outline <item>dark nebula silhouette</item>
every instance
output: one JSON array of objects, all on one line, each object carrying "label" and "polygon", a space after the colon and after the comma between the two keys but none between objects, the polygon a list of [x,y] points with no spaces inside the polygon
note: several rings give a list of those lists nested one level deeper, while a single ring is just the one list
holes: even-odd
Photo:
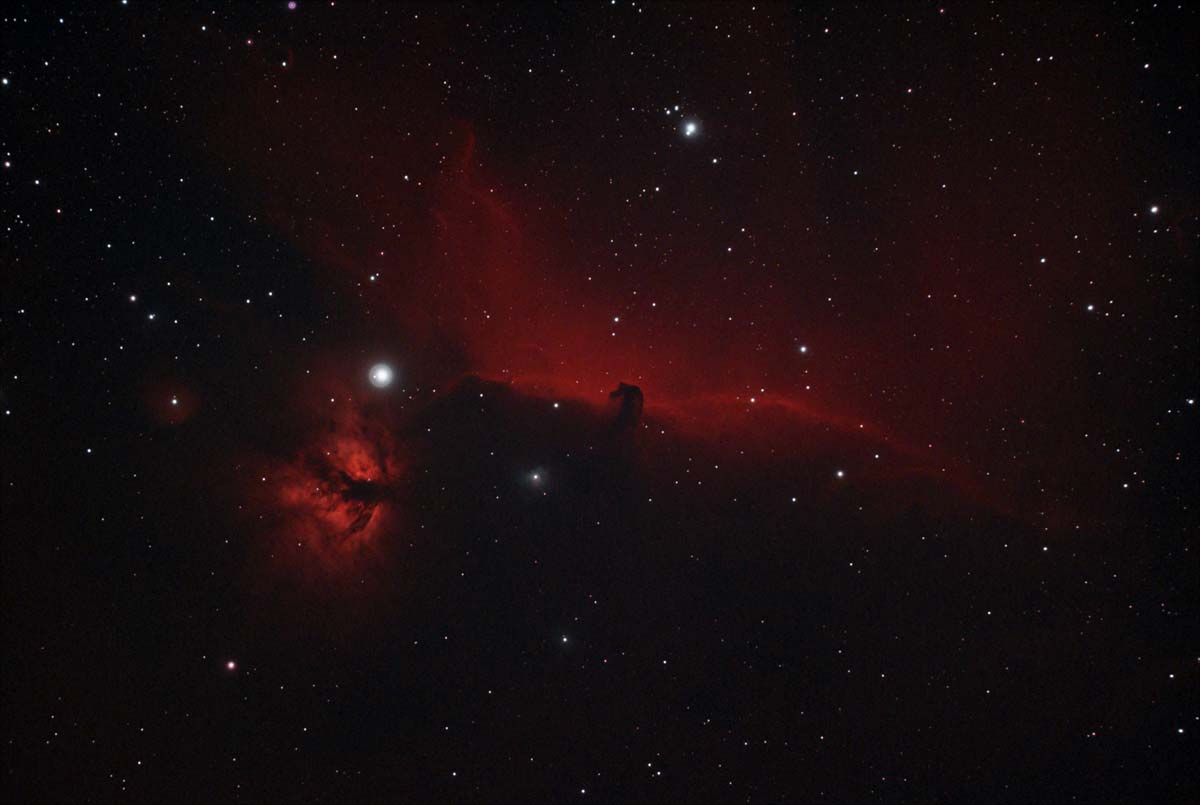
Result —
[{"label": "dark nebula silhouette", "polygon": [[643,392],[637,386],[620,383],[617,389],[610,393],[610,398],[619,402],[620,407],[614,425],[619,432],[632,430],[640,424],[644,402]]}]

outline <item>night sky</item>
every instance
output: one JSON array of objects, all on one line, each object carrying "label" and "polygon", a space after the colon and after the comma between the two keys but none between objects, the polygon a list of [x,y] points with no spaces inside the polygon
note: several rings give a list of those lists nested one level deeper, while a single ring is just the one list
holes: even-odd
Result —
[{"label": "night sky", "polygon": [[1195,802],[1200,728],[1200,435],[1198,7],[1187,4],[566,4],[104,3],[32,3],[2,11],[0,394],[3,643],[2,794],[4,801]]}]

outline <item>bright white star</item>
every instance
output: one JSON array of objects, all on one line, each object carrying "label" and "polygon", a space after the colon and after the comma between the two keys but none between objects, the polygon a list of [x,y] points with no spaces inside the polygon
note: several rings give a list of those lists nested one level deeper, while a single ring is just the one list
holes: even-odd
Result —
[{"label": "bright white star", "polygon": [[369,374],[369,379],[372,385],[378,388],[383,388],[388,386],[392,383],[394,375],[391,367],[383,363],[379,363],[372,367]]}]

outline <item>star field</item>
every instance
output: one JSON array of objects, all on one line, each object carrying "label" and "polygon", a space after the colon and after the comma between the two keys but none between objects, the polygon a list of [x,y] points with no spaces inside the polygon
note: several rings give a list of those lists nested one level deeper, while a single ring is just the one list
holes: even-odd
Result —
[{"label": "star field", "polygon": [[1192,802],[1200,718],[1196,559],[1198,303],[1197,10],[1186,5],[854,5],[574,3],[534,5],[283,2],[189,6],[118,0],[8,8],[0,83],[5,272],[0,295],[0,460],[4,636],[3,798],[8,801]]}]

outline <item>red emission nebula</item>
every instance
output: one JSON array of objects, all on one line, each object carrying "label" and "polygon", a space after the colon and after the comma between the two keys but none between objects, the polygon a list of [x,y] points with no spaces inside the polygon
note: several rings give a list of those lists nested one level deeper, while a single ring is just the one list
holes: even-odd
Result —
[{"label": "red emission nebula", "polygon": [[[1087,474],[1053,448],[1058,432],[1048,424],[1078,404],[1077,394],[1019,379],[1052,377],[1071,359],[1070,350],[1038,343],[1053,325],[1011,302],[1002,276],[992,280],[999,293],[972,292],[970,277],[995,267],[986,249],[964,254],[961,237],[938,245],[945,226],[980,227],[979,242],[1002,237],[997,226],[962,219],[925,232],[882,225],[895,260],[920,266],[896,272],[912,279],[903,292],[880,272],[877,293],[843,294],[831,260],[880,262],[879,247],[844,236],[820,239],[822,188],[782,174],[772,197],[755,206],[727,197],[729,175],[704,180],[713,207],[730,204],[730,219],[720,232],[671,225],[675,210],[661,183],[679,183],[678,172],[714,168],[718,143],[673,143],[674,173],[616,189],[598,172],[568,186],[540,153],[500,159],[473,123],[427,112],[436,104],[416,79],[388,76],[422,123],[362,96],[361,89],[313,65],[246,93],[247,102],[222,110],[240,123],[213,127],[216,160],[236,165],[236,184],[249,205],[259,205],[289,244],[308,255],[330,300],[352,324],[342,344],[329,344],[323,365],[291,378],[312,436],[304,448],[269,465],[278,546],[302,547],[338,570],[396,514],[407,462],[395,444],[416,411],[469,375],[493,381],[549,403],[575,400],[601,408],[619,382],[639,385],[646,397],[645,432],[684,434],[731,456],[780,456],[843,440],[828,469],[855,483],[930,478],[959,497],[1040,523],[1068,526],[1081,516],[1066,491],[1087,485]],[[277,91],[303,93],[322,110],[320,126],[297,126],[267,100]],[[611,234],[603,211],[615,205],[635,206],[667,232]],[[379,358],[397,367],[393,388],[371,389],[366,371]],[[1021,411],[1006,397],[1014,382],[1024,383]]]},{"label": "red emission nebula", "polygon": [[[958,461],[930,444],[922,450],[892,435],[884,424],[838,411],[831,396],[841,393],[814,355],[817,349],[837,351],[835,339],[811,326],[788,326],[787,294],[766,294],[748,303],[741,292],[726,296],[730,282],[698,269],[693,280],[670,282],[648,270],[613,288],[569,261],[570,222],[561,222],[564,233],[524,224],[539,211],[512,200],[480,170],[477,139],[470,126],[458,122],[447,129],[439,171],[422,179],[389,176],[387,168],[365,176],[325,179],[334,187],[366,184],[383,209],[361,212],[369,220],[394,222],[373,235],[337,216],[295,227],[284,208],[272,214],[325,271],[328,288],[365,303],[367,318],[360,340],[393,345],[384,351],[397,363],[396,388],[372,389],[366,380],[370,360],[331,357],[296,383],[309,437],[297,453],[262,465],[264,492],[251,484],[253,500],[266,511],[273,556],[298,563],[304,573],[360,574],[387,522],[398,523],[406,460],[396,442],[419,405],[382,407],[380,398],[414,390],[451,390],[467,375],[499,383],[551,405],[571,401],[609,411],[609,394],[621,381],[636,384],[646,392],[646,438],[672,430],[727,455],[768,457],[830,444],[853,445],[840,460],[858,480],[941,476]],[[969,473],[945,481],[961,492],[980,494]],[[391,200],[416,184],[417,210]],[[871,466],[881,450],[888,454],[886,464]]]}]

